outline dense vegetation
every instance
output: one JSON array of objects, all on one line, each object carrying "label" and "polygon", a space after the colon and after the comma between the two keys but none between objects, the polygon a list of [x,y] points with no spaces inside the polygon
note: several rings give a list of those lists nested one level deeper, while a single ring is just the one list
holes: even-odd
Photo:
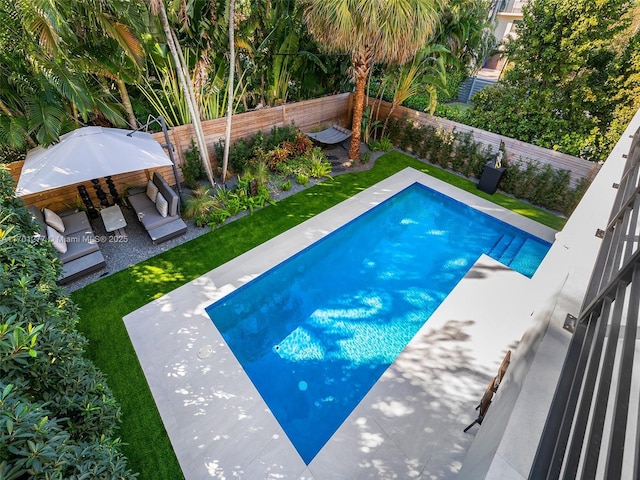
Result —
[{"label": "dense vegetation", "polygon": [[[227,94],[229,66],[228,0],[176,2],[166,4],[168,31],[164,28],[154,0],[71,1],[25,0],[0,4],[0,160],[16,160],[28,147],[55,142],[59,135],[82,124],[137,125],[151,115],[162,114],[170,126],[192,121],[168,47],[166,32],[173,32],[182,51],[202,119],[224,116],[229,100],[235,112],[351,90],[359,69],[354,56],[344,44],[331,49],[332,39],[310,34],[308,8],[315,4],[310,0],[255,1],[235,0],[235,92],[231,100]],[[637,3],[630,0],[532,0],[524,9],[524,21],[518,25],[518,38],[503,47],[511,62],[501,82],[475,96],[473,109],[463,116],[445,108],[436,112],[484,129],[593,160],[603,160],[640,104],[640,51]],[[396,104],[411,102],[411,106],[433,112],[436,102],[454,99],[459,83],[477,68],[495,45],[487,17],[490,0],[450,0],[442,5],[434,0],[431,4],[438,7],[434,26],[425,44],[405,66],[372,56],[364,71],[371,71],[368,87]],[[344,1],[318,2],[324,14]],[[400,37],[392,49],[406,49],[405,41]],[[368,121],[364,110],[363,125]]]},{"label": "dense vegetation", "polygon": [[639,57],[638,14],[637,2],[626,0],[532,0],[523,9],[524,19],[517,27],[517,39],[505,45],[510,65],[499,83],[478,93],[473,99],[473,109],[461,120],[468,124],[530,143],[596,161],[605,160],[640,104]]},{"label": "dense vegetation", "polygon": [[[148,7],[159,1],[125,0],[77,0],[64,2],[49,0],[23,0],[14,2],[0,2],[0,101],[0,157],[9,160],[37,144],[47,145],[56,141],[59,135],[82,124],[124,126],[144,122],[148,116],[162,114],[170,126],[190,123],[189,108],[180,87],[179,74],[168,50],[166,33],[157,10]],[[235,0],[234,32],[236,51],[233,108],[235,112],[351,90],[350,56],[346,50],[329,52],[310,36],[303,14],[307,1],[284,0],[259,2]],[[168,26],[182,50],[202,120],[224,116],[229,100],[227,92],[229,64],[228,0],[194,1],[166,4]],[[451,6],[438,9],[437,28],[425,47],[440,53],[425,56],[425,63],[432,66],[438,56],[446,56],[447,76],[460,79],[482,58],[490,37],[486,16],[489,0],[452,0]],[[392,67],[388,70],[376,69],[379,78],[398,75]],[[427,88],[436,77],[420,77],[420,89]]]},{"label": "dense vegetation", "polygon": [[[469,178],[480,178],[487,163],[494,158],[497,152],[493,152],[492,148],[474,140],[473,132],[451,132],[429,126],[417,125],[406,119],[390,120],[388,132],[389,139],[396,146],[436,165],[463,175]],[[499,185],[501,190],[520,199],[528,201],[535,205],[568,215],[574,210],[590,183],[590,178],[583,179],[576,185],[571,185],[569,170],[556,170],[549,165],[543,165],[533,159],[520,158],[512,162],[502,161],[506,171]]]},{"label": "dense vegetation", "polygon": [[122,453],[116,433],[120,420],[120,409],[105,381],[104,376],[84,355],[88,340],[76,330],[78,311],[63,289],[56,285],[60,267],[50,242],[31,241],[36,229],[21,200],[14,198],[12,181],[7,171],[0,167],[0,342],[0,479],[51,479],[108,478],[112,479],[131,478],[132,474]]}]

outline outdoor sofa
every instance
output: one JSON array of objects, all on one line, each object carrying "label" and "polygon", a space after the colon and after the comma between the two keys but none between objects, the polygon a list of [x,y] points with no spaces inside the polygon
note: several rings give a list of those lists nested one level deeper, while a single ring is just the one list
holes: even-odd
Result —
[{"label": "outdoor sofa", "polygon": [[62,265],[62,272],[58,280],[58,284],[64,284],[105,267],[105,259],[101,252],[95,235],[90,224],[87,214],[83,211],[66,212],[59,215],[46,208],[42,211],[33,205],[28,208],[39,227],[34,240],[47,240],[51,242]]},{"label": "outdoor sofa", "polygon": [[178,195],[158,172],[154,172],[152,179],[148,182],[144,191],[129,196],[128,201],[151,238],[154,245],[183,234],[187,231],[187,226],[180,216],[180,200]]}]

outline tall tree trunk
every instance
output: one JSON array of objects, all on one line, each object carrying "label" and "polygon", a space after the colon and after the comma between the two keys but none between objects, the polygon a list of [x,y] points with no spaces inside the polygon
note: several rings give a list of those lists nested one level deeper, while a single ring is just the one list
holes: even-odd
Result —
[{"label": "tall tree trunk", "polygon": [[234,90],[235,47],[234,32],[234,20],[235,0],[229,0],[229,42],[230,48],[229,71],[228,88],[227,107],[228,109],[227,114],[225,138],[222,172],[222,181],[224,185],[226,178],[231,137],[231,131],[233,110]]},{"label": "tall tree trunk", "polygon": [[356,84],[354,104],[352,120],[352,133],[350,147],[348,155],[350,161],[354,162],[360,159],[361,127],[364,105],[364,96],[366,80],[366,76],[359,75],[356,79]]},{"label": "tall tree trunk", "polygon": [[365,46],[364,51],[354,54],[352,61],[353,67],[353,74],[356,82],[355,89],[355,95],[351,127],[352,133],[350,147],[348,156],[350,161],[354,162],[360,160],[361,129],[364,106],[366,82],[370,73],[372,54]]},{"label": "tall tree trunk", "polygon": [[202,149],[201,152],[201,159],[203,156],[206,160],[205,167],[206,170],[208,167],[207,174],[208,178],[212,186],[216,184],[214,179],[203,129],[199,111],[199,104],[196,96],[194,90],[187,64],[183,55],[176,35],[174,31],[171,31],[176,49],[183,71],[183,76],[187,90],[186,98],[191,102],[192,108],[196,115],[191,114],[192,118],[192,122],[196,136]]},{"label": "tall tree trunk", "polygon": [[355,94],[352,119],[352,124],[351,128],[352,132],[350,147],[348,155],[350,161],[354,162],[360,159],[361,128],[364,106],[364,101],[366,81],[366,74],[364,75],[359,75],[356,79]]},{"label": "tall tree trunk", "polygon": [[137,128],[137,122],[128,93],[125,82],[119,77],[115,79],[122,103],[128,117],[128,121],[130,128],[135,129]]},{"label": "tall tree trunk", "polygon": [[207,148],[202,129],[198,107],[194,97],[192,89],[189,88],[190,80],[181,54],[178,50],[179,44],[175,40],[169,24],[163,0],[153,2],[153,8],[155,8],[159,14],[168,45],[176,67],[176,72],[187,103],[188,108],[194,129],[200,157],[209,181],[211,185],[215,185],[214,179]]}]

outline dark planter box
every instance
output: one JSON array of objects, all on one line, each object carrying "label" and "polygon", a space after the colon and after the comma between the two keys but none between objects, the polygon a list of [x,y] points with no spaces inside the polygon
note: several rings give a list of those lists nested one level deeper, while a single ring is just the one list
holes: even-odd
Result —
[{"label": "dark planter box", "polygon": [[490,165],[486,165],[484,169],[478,184],[478,189],[485,192],[489,194],[494,194],[496,191],[499,183],[506,170],[504,167],[500,168],[496,168]]}]

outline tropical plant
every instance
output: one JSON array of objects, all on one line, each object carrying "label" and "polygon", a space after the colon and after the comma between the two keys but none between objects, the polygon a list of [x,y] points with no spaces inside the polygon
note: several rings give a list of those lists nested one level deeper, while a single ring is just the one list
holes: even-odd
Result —
[{"label": "tropical plant", "polygon": [[5,168],[0,168],[0,262],[3,270],[0,279],[0,426],[0,470],[2,478],[95,478],[96,472],[103,478],[135,478],[127,466],[127,461],[120,451],[120,441],[114,438],[120,421],[120,410],[101,372],[84,355],[88,340],[77,331],[78,310],[56,281],[61,271],[61,265],[48,241],[30,241],[37,228],[22,201],[15,198],[12,179]]},{"label": "tropical plant", "polygon": [[316,49],[305,28],[300,3],[294,0],[281,0],[277,2],[245,2],[238,6],[237,44],[238,48],[238,70],[242,71],[246,83],[251,91],[250,98],[243,97],[246,107],[253,105],[275,105],[283,103],[290,97],[300,99],[306,90],[318,94],[327,82],[327,75],[330,62],[323,61],[313,53]]},{"label": "tropical plant", "polygon": [[288,191],[291,189],[292,185],[291,180],[289,179],[288,179],[280,184],[280,189],[283,191]]},{"label": "tropical plant", "polygon": [[305,18],[311,35],[330,52],[349,53],[352,64],[352,75],[355,81],[355,96],[353,109],[352,134],[349,157],[353,161],[360,157],[361,124],[364,105],[366,82],[374,63],[379,62],[387,64],[397,63],[402,65],[412,58],[418,49],[425,45],[429,36],[433,34],[437,25],[440,0],[395,0],[391,2],[354,2],[350,0],[305,0]]},{"label": "tropical plant", "polygon": [[370,141],[368,145],[372,151],[381,151],[385,152],[389,150],[393,147],[393,143],[391,141],[388,137],[383,137],[378,140],[374,140]]},{"label": "tropical plant", "polygon": [[253,177],[258,183],[260,185],[267,185],[269,181],[270,173],[267,165],[264,161],[257,161],[251,169],[251,173]]},{"label": "tropical plant", "polygon": [[194,189],[198,186],[198,181],[205,177],[205,171],[199,157],[196,146],[193,139],[191,139],[191,147],[184,152],[185,162],[179,166],[183,174],[184,181],[187,187]]},{"label": "tropical plant", "polygon": [[208,216],[214,208],[218,207],[220,203],[215,197],[211,196],[211,190],[205,186],[199,186],[193,190],[191,195],[186,198],[182,212],[184,218],[193,220],[197,226],[204,226],[208,224]]},{"label": "tropical plant", "polygon": [[309,176],[301,173],[302,174],[298,174],[296,178],[296,183],[303,186],[307,186],[309,182]]},{"label": "tropical plant", "polygon": [[445,90],[447,80],[444,54],[450,52],[442,45],[427,45],[419,50],[410,62],[400,66],[395,66],[388,69],[383,78],[383,84],[394,92],[391,107],[382,128],[381,136],[385,135],[388,121],[397,107],[408,99],[424,90],[429,97],[428,113],[433,114],[437,104],[437,92]]},{"label": "tropical plant", "polygon": [[449,77],[464,77],[475,73],[487,56],[497,46],[494,34],[494,27],[487,13],[491,8],[492,0],[450,0],[441,13],[437,30],[430,44],[444,46],[447,50],[446,61]]},{"label": "tropical plant", "polygon": [[588,0],[532,0],[523,9],[524,19],[517,27],[518,37],[504,46],[512,67],[506,70],[502,81],[478,93],[473,99],[473,109],[469,117],[475,126],[537,145],[593,160],[604,160],[609,153],[601,142],[612,121],[616,103],[614,99],[620,85],[616,79],[627,73],[618,59],[625,54],[623,46],[637,33],[637,27],[630,28],[630,15],[637,5],[626,0],[606,0],[595,2]]},{"label": "tropical plant", "polygon": [[209,181],[211,185],[215,185],[212,169],[202,126],[200,113],[187,66],[179,43],[177,37],[172,29],[168,19],[164,3],[164,0],[148,0],[151,12],[159,17],[164,32],[167,44],[172,56],[176,73],[186,101],[196,136],[196,141],[202,162]]},{"label": "tropical plant", "polygon": [[82,74],[66,65],[58,47],[63,41],[62,35],[70,36],[65,25],[59,22],[64,16],[56,5],[45,2],[39,7],[28,2],[1,2],[0,7],[0,21],[3,26],[0,33],[0,141],[14,148],[21,149],[38,144],[47,145],[56,142],[61,134],[73,128],[73,122],[80,119],[87,121],[95,111],[104,106],[104,115],[117,123],[123,120],[99,100],[106,98]]},{"label": "tropical plant", "polygon": [[65,48],[56,51],[63,56],[67,63],[86,75],[94,76],[105,89],[117,91],[131,128],[137,128],[137,123],[126,83],[132,83],[142,73],[144,52],[142,44],[135,32],[144,30],[143,9],[142,4],[120,0],[115,0],[108,2],[97,0],[79,0],[60,4],[69,27],[62,31],[71,35],[63,35]]}]

